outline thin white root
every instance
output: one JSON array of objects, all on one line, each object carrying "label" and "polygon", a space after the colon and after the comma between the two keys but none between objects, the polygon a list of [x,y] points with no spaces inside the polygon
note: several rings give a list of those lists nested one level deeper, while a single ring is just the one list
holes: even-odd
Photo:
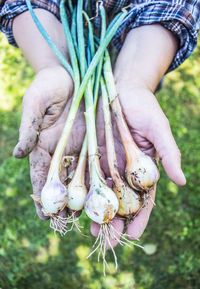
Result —
[{"label": "thin white root", "polygon": [[85,236],[87,235],[82,234],[82,233],[81,229],[84,227],[79,224],[79,219],[80,218],[76,217],[76,212],[73,212],[68,218],[68,223],[71,223],[71,226],[69,230],[66,231],[68,232],[72,231],[74,227],[76,228],[81,235]]},{"label": "thin white root", "polygon": [[115,268],[117,271],[118,266],[117,257],[115,253],[114,249],[111,243],[111,240],[115,240],[122,246],[126,246],[131,247],[131,245],[134,245],[143,248],[143,247],[131,241],[126,238],[128,235],[118,232],[115,228],[111,223],[107,223],[109,224],[102,224],[95,242],[92,247],[93,250],[90,253],[87,257],[87,259],[92,255],[98,250],[99,250],[98,255],[98,262],[100,261],[100,257],[102,254],[103,264],[103,270],[104,276],[106,275],[105,271],[107,266],[108,270],[110,270],[110,268],[106,260],[106,253],[108,244],[113,254],[115,264]]},{"label": "thin white root", "polygon": [[[67,233],[71,231],[74,227],[74,225],[81,234],[81,227],[78,222],[78,218],[76,218],[75,213],[75,212],[70,216],[65,218],[58,215],[50,217],[50,228],[52,228],[56,234],[56,232],[59,232],[61,236],[63,236]],[[72,224],[70,228],[71,229],[67,229],[67,224],[71,224],[70,223]]]},{"label": "thin white root", "polygon": [[51,227],[54,231],[54,233],[59,232],[61,236],[64,236],[65,235],[67,231],[66,229],[68,221],[67,219],[69,218],[64,218],[58,215],[56,216],[51,216],[50,219],[50,229]]}]

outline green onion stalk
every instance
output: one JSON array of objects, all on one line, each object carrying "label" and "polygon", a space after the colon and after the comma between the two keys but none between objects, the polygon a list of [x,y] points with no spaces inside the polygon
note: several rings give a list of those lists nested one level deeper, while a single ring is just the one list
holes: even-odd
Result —
[{"label": "green onion stalk", "polygon": [[[66,20],[65,13],[64,1],[62,0],[60,6],[61,17],[64,22],[64,28],[72,64],[72,67],[63,56],[54,43],[46,31],[33,11],[30,0],[26,0],[27,5],[31,15],[37,27],[47,42],[62,64],[74,80],[74,94],[73,99],[67,118],[64,128],[51,161],[46,183],[41,193],[41,199],[40,201],[44,215],[49,216],[50,218],[50,225],[55,231],[59,231],[63,235],[66,231],[67,219],[59,217],[59,212],[63,210],[66,206],[68,201],[68,192],[66,187],[61,183],[59,175],[63,155],[71,130],[78,110],[79,104],[87,86],[89,80],[93,74],[107,46],[128,12],[124,11],[119,14],[117,20],[111,22],[105,35],[104,41],[98,48],[88,68],[85,72],[81,83],[77,86],[76,81],[79,83],[78,76],[78,70],[75,64],[76,63],[74,49],[72,39],[70,32],[69,26]],[[78,0],[78,6],[82,7],[79,2],[83,2]],[[81,59],[81,53],[79,49],[79,56]]]},{"label": "green onion stalk", "polygon": [[109,168],[111,176],[113,183],[113,189],[118,199],[119,203],[118,215],[128,218],[132,216],[136,215],[142,206],[142,201],[140,196],[138,192],[134,190],[127,184],[126,180],[123,180],[119,173],[117,160],[116,156],[112,126],[111,116],[109,104],[109,100],[107,91],[105,83],[103,77],[101,79],[101,90],[103,103],[104,121],[105,130],[106,144],[107,156]]},{"label": "green onion stalk", "polygon": [[121,137],[125,152],[127,161],[126,166],[125,173],[126,179],[128,183],[132,188],[145,193],[148,193],[152,190],[159,179],[160,175],[156,162],[152,158],[141,151],[135,142],[131,134],[127,124],[125,120],[119,100],[118,95],[115,84],[110,58],[108,52],[105,53],[104,71],[104,75],[106,83],[109,99],[115,120]]},{"label": "green onion stalk", "polygon": [[[85,172],[87,160],[87,148],[88,144],[87,139],[87,135],[85,135],[80,155],[79,156],[79,160],[75,171],[71,181],[67,186],[68,194],[68,200],[67,207],[73,212],[70,217],[73,221],[71,229],[75,223],[78,230],[80,229],[77,224],[77,211],[81,211],[83,209],[85,200],[87,193],[87,189],[85,183]],[[81,3],[79,2],[78,9],[75,9],[76,14],[73,14],[72,26],[71,31],[74,44],[74,48],[70,48],[70,50],[75,48],[76,52],[76,56],[74,50],[73,52],[72,65],[74,60],[74,62],[77,69],[78,70],[77,62],[77,58],[81,59],[78,51],[80,51],[80,47],[85,47],[83,35],[80,35],[79,31],[83,24],[81,20],[78,25],[76,25],[75,19],[81,19],[82,15]],[[88,24],[89,31],[88,35],[87,60],[81,67],[81,76],[83,80],[86,68],[90,63],[95,53],[93,34],[93,28],[88,16],[84,10],[83,12],[84,16]],[[92,79],[93,77],[92,85],[94,85],[95,73],[93,73]],[[76,38],[78,33],[78,39]],[[96,110],[96,104],[95,106],[95,112]]]},{"label": "green onion stalk", "polygon": [[[110,247],[113,253],[116,269],[118,265],[117,261],[117,257],[111,243],[111,239],[117,239],[120,235],[111,222],[115,216],[119,208],[119,202],[116,195],[113,190],[108,187],[102,173],[100,165],[97,142],[95,119],[95,108],[98,98],[99,84],[103,61],[103,55],[98,66],[95,80],[94,93],[92,93],[92,80],[89,80],[85,95],[85,104],[86,110],[85,114],[87,134],[89,140],[88,145],[89,168],[90,174],[90,188],[85,203],[85,211],[89,218],[100,225],[99,233],[93,247],[93,249],[89,255],[88,258],[99,249],[98,260],[102,254],[103,260],[103,270],[105,275],[105,268],[109,268],[106,258],[106,251],[107,247]],[[105,11],[102,5],[100,8],[102,28],[101,34],[100,45],[104,38],[106,23]],[[79,29],[79,37],[82,39],[83,30]],[[85,51],[80,44],[79,50]],[[119,240],[120,244],[125,243],[123,240]],[[84,56],[80,61],[84,62]],[[89,38],[94,39],[91,35]]]},{"label": "green onion stalk", "polygon": [[[96,134],[95,109],[92,86],[92,81],[93,80],[89,79],[86,90],[85,95],[85,107],[86,131],[88,142],[88,156],[89,160],[90,182],[90,187],[89,192],[86,199],[85,205],[85,209],[86,213],[92,220],[102,224],[103,223],[107,223],[113,218],[117,211],[118,207],[118,202],[116,197],[112,190],[108,188],[104,179],[100,166],[98,151],[97,138]],[[82,9],[83,2],[82,0],[78,2],[78,29],[78,45],[80,53],[80,62],[81,72],[83,76],[85,72],[85,50],[84,35]],[[94,210],[100,209],[101,207],[101,213]],[[100,9],[104,9],[103,7]]]}]

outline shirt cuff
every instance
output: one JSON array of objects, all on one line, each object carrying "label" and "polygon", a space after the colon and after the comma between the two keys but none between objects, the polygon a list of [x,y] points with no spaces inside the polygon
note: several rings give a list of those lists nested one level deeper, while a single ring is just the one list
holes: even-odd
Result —
[{"label": "shirt cuff", "polygon": [[[13,23],[13,19],[18,15],[28,10],[28,8],[25,1],[17,1],[10,0],[6,1],[1,9],[0,14],[0,29],[6,36],[10,44],[17,47],[17,44],[14,38],[12,28]],[[33,9],[40,8],[40,9],[44,9],[50,12],[54,15],[55,15],[58,20],[60,20],[59,8],[59,4],[57,0],[54,0],[50,1],[31,1]]]},{"label": "shirt cuff", "polygon": [[190,56],[194,49],[197,43],[198,34],[197,31],[197,26],[192,15],[184,6],[175,4],[169,4],[165,1],[155,1],[157,2],[136,6],[131,8],[127,16],[124,20],[122,24],[119,28],[113,39],[113,43],[117,50],[120,50],[127,34],[133,28],[141,26],[155,23],[159,23],[167,29],[171,31],[179,40],[179,47],[177,52],[167,72],[173,70],[181,64],[184,60]]}]

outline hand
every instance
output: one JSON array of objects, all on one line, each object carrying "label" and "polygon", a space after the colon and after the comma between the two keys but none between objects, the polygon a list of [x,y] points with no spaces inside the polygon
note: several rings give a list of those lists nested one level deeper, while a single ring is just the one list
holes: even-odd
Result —
[{"label": "hand", "polygon": [[[132,30],[128,35],[117,59],[115,66],[115,77],[117,89],[124,114],[133,137],[140,149],[151,156],[154,156],[156,150],[164,168],[169,178],[177,185],[183,185],[187,182],[181,169],[181,157],[180,152],[172,135],[169,123],[157,101],[153,93],[163,75],[169,66],[173,58],[177,48],[177,44],[176,40],[172,34],[161,26],[157,25],[147,25]],[[128,226],[127,233],[131,239],[138,239],[142,234],[147,224],[154,203],[156,187],[151,193],[152,201],[148,200],[148,206],[142,209],[132,222]],[[120,141],[115,132],[115,140],[118,159],[121,172],[124,172],[125,158],[122,147],[120,149]],[[112,222],[119,233],[123,232],[124,224],[122,220],[116,217]],[[94,236],[97,236],[99,229],[99,225],[93,223],[91,227],[91,231]],[[112,239],[112,246],[118,245],[116,241]]]},{"label": "hand", "polygon": [[29,154],[37,143],[38,137],[40,133],[43,129],[47,128],[54,124],[64,109],[69,98],[72,94],[73,88],[73,84],[72,80],[68,74],[65,69],[58,65],[50,68],[45,68],[39,71],[36,76],[33,82],[28,89],[25,94],[23,100],[23,110],[21,123],[20,127],[19,140],[14,150],[13,155],[18,158],[22,158]]},{"label": "hand", "polygon": [[[20,129],[19,141],[14,150],[14,156],[20,158],[25,156],[30,153],[30,170],[34,195],[39,198],[42,189],[46,180],[50,161],[63,128],[71,102],[71,98],[73,91],[73,84],[72,80],[64,68],[60,66],[50,68],[46,68],[40,71],[36,76],[33,82],[28,89],[23,100],[23,111]],[[81,105],[78,116],[76,120],[66,148],[65,154],[70,155],[75,155],[79,153],[85,132],[85,123],[83,114],[81,110],[83,111],[83,105]],[[35,202],[36,208],[38,215],[41,219],[46,219],[43,214],[39,203]],[[63,170],[62,178],[66,177],[65,170]]]},{"label": "hand", "polygon": [[[58,140],[61,133],[70,104],[71,98],[73,91],[73,84],[72,80],[60,63],[58,59],[40,33],[37,28],[29,12],[29,10],[15,17],[13,23],[13,31],[15,39],[19,47],[37,74],[35,79],[25,94],[23,102],[23,111],[19,141],[14,151],[14,156],[19,158],[27,155],[32,151],[30,155],[31,177],[34,192],[37,197],[40,197],[40,193],[45,183],[51,158]],[[62,25],[54,15],[46,10],[42,9],[34,9],[35,13],[50,36],[63,55],[69,60],[68,50],[65,36]],[[71,133],[66,152],[72,154],[79,151],[81,146],[85,129],[83,116],[80,115],[79,132],[76,134],[76,123],[73,127],[73,132]],[[36,208],[39,216],[44,219],[44,215],[42,214],[40,205],[36,202]]]},{"label": "hand", "polygon": [[[181,169],[181,156],[178,148],[172,135],[169,123],[158,103],[155,96],[148,89],[144,88],[135,87],[126,83],[123,87],[122,83],[117,86],[120,101],[129,127],[133,137],[139,148],[144,152],[152,157],[155,157],[155,148],[158,153],[159,157],[168,176],[176,185],[185,185],[185,178]],[[139,239],[146,227],[153,205],[155,198],[156,187],[151,192],[151,197],[148,201],[148,205],[144,207],[129,225],[127,229],[127,233],[131,239]],[[126,160],[123,148],[119,137],[116,130],[116,125],[114,125],[115,133],[115,143],[119,168],[122,176],[124,176],[124,173]],[[124,227],[123,220],[115,218],[113,225],[115,226],[118,231],[122,232]],[[102,156],[101,164],[107,177],[109,177],[109,171],[107,167],[107,162],[106,158]],[[98,234],[99,226],[93,222],[91,229],[92,234],[96,236]],[[100,143],[101,155],[106,156],[105,147],[105,140],[101,139]],[[114,246],[118,243],[113,240],[112,244]]]}]

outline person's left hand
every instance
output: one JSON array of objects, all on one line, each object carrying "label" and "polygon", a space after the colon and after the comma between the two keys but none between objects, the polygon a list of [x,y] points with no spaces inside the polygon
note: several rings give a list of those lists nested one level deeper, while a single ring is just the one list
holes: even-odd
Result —
[{"label": "person's left hand", "polygon": [[[183,185],[187,182],[181,169],[181,155],[172,134],[168,120],[161,108],[153,92],[172,60],[177,47],[176,40],[172,34],[160,25],[147,25],[134,29],[129,33],[116,61],[115,68],[115,78],[118,95],[122,108],[125,117],[133,138],[140,149],[145,153],[154,158],[157,150],[158,155],[161,160],[163,168],[170,179],[177,185]],[[127,231],[129,238],[134,240],[140,238],[144,231],[148,222],[155,198],[156,185],[151,192],[148,201],[145,206],[128,226]],[[114,124],[115,145],[119,169],[122,177],[124,174],[126,160],[123,148],[115,125]],[[100,116],[97,120],[98,131],[102,131],[99,141],[101,152],[101,166],[104,170],[106,176],[109,177],[109,172],[107,165],[105,146],[105,139],[103,139],[103,130],[102,119]],[[120,218],[116,217],[112,223],[119,233],[122,233],[124,228],[124,221]],[[94,236],[97,236],[99,231],[99,224],[93,223],[91,227],[91,231]],[[117,245],[117,241],[112,239],[112,246]]]}]

